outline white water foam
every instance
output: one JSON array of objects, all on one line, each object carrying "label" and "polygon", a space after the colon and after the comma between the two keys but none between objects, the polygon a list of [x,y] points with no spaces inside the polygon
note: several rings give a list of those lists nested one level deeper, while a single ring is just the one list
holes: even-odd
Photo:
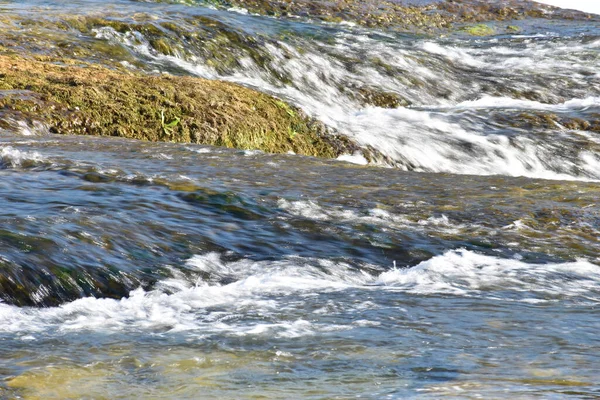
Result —
[{"label": "white water foam", "polygon": [[42,163],[47,161],[40,153],[33,151],[24,151],[16,149],[10,146],[4,146],[0,148],[0,165],[4,165],[13,168]]},{"label": "white water foam", "polygon": [[[436,232],[448,234],[456,233],[461,229],[467,227],[450,220],[446,215],[442,214],[438,216],[430,216],[427,218],[417,218],[412,214],[395,214],[380,208],[374,208],[369,210],[365,213],[360,213],[353,210],[337,208],[335,209],[327,209],[312,200],[289,201],[285,199],[278,199],[278,207],[293,215],[313,220],[330,221],[341,221],[349,223],[365,223],[398,229],[405,229],[422,230],[427,227],[435,227]],[[475,225],[471,225],[470,228],[475,228]]]},{"label": "white water foam", "polygon": [[406,269],[394,269],[379,275],[377,282],[386,285],[415,293],[451,293],[457,295],[478,295],[486,293],[493,297],[501,298],[500,292],[514,292],[521,293],[520,300],[528,300],[531,294],[542,303],[545,299],[558,299],[573,296],[591,296],[595,302],[600,301],[600,267],[584,260],[569,263],[553,264],[531,264],[520,261],[518,256],[511,260],[492,257],[465,250],[449,252],[424,262],[415,267]]},{"label": "white water foam", "polygon": [[[387,294],[402,292],[414,295],[431,295],[478,296],[504,301],[540,302],[573,300],[600,303],[600,267],[583,260],[556,264],[530,264],[517,259],[503,259],[458,249],[435,257],[412,268],[390,270],[374,275],[343,263],[294,257],[278,261],[253,261],[245,259],[227,263],[214,253],[192,257],[187,263],[188,268],[202,273],[205,278],[193,282],[174,271],[173,278],[160,282],[156,289],[148,292],[139,289],[132,292],[129,297],[120,300],[89,298],[80,299],[58,307],[40,309],[20,308],[0,303],[0,332],[19,334],[27,337],[48,331],[68,332],[85,330],[131,332],[190,332],[201,336],[210,334],[253,335],[273,337],[296,337],[334,330],[352,329],[352,326],[311,322],[311,312],[305,310],[306,301],[318,294],[346,291],[370,293],[368,302],[363,305],[338,299],[335,308],[340,312],[349,312],[353,307],[375,309],[385,307]],[[381,269],[374,266],[368,266],[371,271]],[[383,303],[377,303],[381,295]]]},{"label": "white water foam", "polygon": [[505,97],[484,96],[476,100],[462,102],[452,106],[446,106],[430,107],[434,109],[444,110],[453,109],[451,110],[484,108],[487,109],[507,109],[534,110],[554,112],[582,111],[586,111],[592,108],[600,108],[600,97],[589,97],[582,99],[574,99],[558,104],[548,104],[535,101],[509,98]]},{"label": "white water foam", "polygon": [[[448,120],[448,116],[439,112],[404,109],[386,110],[378,108],[367,108],[355,115],[354,129],[360,142],[382,150],[389,157],[398,161],[398,167],[423,172],[449,172],[473,175],[502,175],[563,180],[600,180],[600,171],[594,168],[596,156],[592,162],[581,157],[571,159],[561,156],[561,143],[557,141],[541,141],[528,136],[508,137],[501,133],[482,132],[461,125],[465,122],[453,122]],[[407,132],[398,137],[397,131],[382,131],[374,136],[369,129],[375,125],[374,120],[380,126],[392,126],[400,132]],[[582,176],[574,176],[571,171],[580,169],[587,173]]]},{"label": "white water foam", "polygon": [[351,163],[359,165],[365,165],[369,164],[368,160],[361,154],[359,153],[355,153],[353,154],[345,154],[338,157],[337,160]]}]

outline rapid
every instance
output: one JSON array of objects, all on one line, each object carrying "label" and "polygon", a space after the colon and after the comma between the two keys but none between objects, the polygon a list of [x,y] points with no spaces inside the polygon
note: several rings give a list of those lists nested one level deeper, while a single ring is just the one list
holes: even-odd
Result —
[{"label": "rapid", "polygon": [[[201,2],[7,0],[0,2],[1,23],[28,40],[13,51],[45,56],[60,54],[121,69],[159,75],[186,75],[228,81],[272,94],[381,156],[370,163],[360,154],[347,154],[335,160],[179,143],[155,143],[118,138],[56,135],[33,121],[9,120],[0,132],[0,398],[316,398],[594,398],[599,396],[600,324],[600,19],[556,19],[530,18],[493,24],[497,34],[476,37],[460,30],[439,36],[364,27],[353,23],[257,15],[238,7],[224,8]],[[101,15],[106,19],[84,29],[74,22]]]}]

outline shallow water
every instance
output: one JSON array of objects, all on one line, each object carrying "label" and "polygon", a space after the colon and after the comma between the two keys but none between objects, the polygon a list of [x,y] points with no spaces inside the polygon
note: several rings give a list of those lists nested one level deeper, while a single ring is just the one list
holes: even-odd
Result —
[{"label": "shallow water", "polygon": [[[280,20],[197,6],[112,0],[108,3],[89,2],[1,2],[2,11],[35,21],[16,25],[17,33],[36,36],[55,29],[39,21],[67,20],[69,15],[111,11],[112,18],[127,20],[132,13],[143,13],[155,22],[174,21],[201,36],[185,39],[176,55],[160,54],[141,33],[99,26],[92,32],[54,30],[65,42],[112,46],[123,59],[108,59],[105,53],[79,54],[84,59],[129,68],[226,79],[282,96],[336,129],[388,154],[390,167],[356,165],[342,161],[167,143],[145,143],[112,138],[66,137],[48,134],[43,127],[17,123],[0,135],[0,397],[19,398],[375,398],[592,398],[600,396],[598,321],[600,294],[600,158],[598,133],[561,126],[568,119],[598,120],[600,111],[600,30],[596,22],[520,20],[521,33],[474,39],[458,33],[443,38],[372,31],[353,26]],[[366,87],[402,95],[411,106],[386,109],[362,104],[356,93]],[[207,50],[223,28],[235,33],[239,40],[224,42],[239,62],[220,59]],[[555,114],[552,124],[532,123],[528,115]],[[31,44],[30,52],[70,51],[68,46],[57,49]],[[200,27],[189,23],[194,15],[205,17]]]}]

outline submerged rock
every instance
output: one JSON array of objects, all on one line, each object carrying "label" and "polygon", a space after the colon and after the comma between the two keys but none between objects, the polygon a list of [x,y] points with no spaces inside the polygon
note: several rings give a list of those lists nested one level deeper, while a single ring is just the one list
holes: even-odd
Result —
[{"label": "submerged rock", "polygon": [[363,87],[358,90],[358,101],[364,105],[370,105],[383,108],[392,108],[405,107],[411,104],[409,101],[403,98],[397,93],[383,91],[368,87]]},{"label": "submerged rock", "polygon": [[65,60],[46,59],[39,57],[32,59],[15,56],[0,56],[0,122],[6,129],[12,120],[42,123],[53,133],[115,136],[154,141],[188,142],[244,149],[255,149],[275,153],[293,152],[304,155],[333,158],[345,153],[354,153],[360,148],[346,137],[333,133],[322,124],[309,118],[298,109],[272,96],[230,83],[190,77],[154,76],[111,70],[104,67]]}]

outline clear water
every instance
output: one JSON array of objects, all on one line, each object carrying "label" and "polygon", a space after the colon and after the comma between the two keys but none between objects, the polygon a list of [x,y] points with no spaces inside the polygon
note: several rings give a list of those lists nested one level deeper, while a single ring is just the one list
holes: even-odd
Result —
[{"label": "clear water", "polygon": [[[72,30],[63,34],[75,41],[102,41],[127,49],[126,67],[231,80],[283,97],[335,128],[388,154],[392,168],[190,145],[137,142],[111,138],[59,137],[23,123],[0,134],[0,271],[3,301],[0,305],[0,397],[13,398],[515,398],[592,398],[600,396],[599,375],[600,227],[598,133],[555,126],[526,126],[519,123],[522,113],[533,112],[593,120],[600,111],[600,29],[597,23],[524,21],[522,33],[479,40],[458,35],[440,39],[369,31],[356,27],[279,20],[196,6],[111,0],[107,2],[2,2],[3,12],[42,21],[101,11],[123,20],[136,11],[186,25],[187,16],[204,15],[247,37],[260,38],[257,52],[271,56],[259,66],[245,48],[231,47],[243,62],[216,69],[201,46],[191,41],[178,56],[161,56],[136,32],[120,33],[107,26],[87,35]],[[386,109],[360,104],[354,96],[361,85],[398,93],[413,104],[408,108]],[[39,34],[35,29],[18,26],[22,34]]]}]

